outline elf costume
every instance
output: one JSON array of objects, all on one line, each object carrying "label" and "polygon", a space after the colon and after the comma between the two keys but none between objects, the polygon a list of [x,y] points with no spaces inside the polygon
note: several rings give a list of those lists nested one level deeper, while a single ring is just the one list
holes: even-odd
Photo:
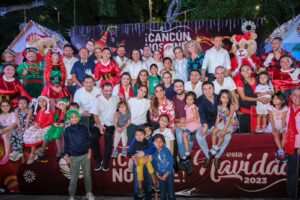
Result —
[{"label": "elf costume", "polygon": [[[61,54],[58,52],[48,52],[47,54],[46,61],[46,65],[44,75],[46,84],[44,88],[43,87],[42,95],[46,96],[49,98],[54,99],[58,99],[65,98],[70,96],[70,94],[65,86],[66,74],[66,70]],[[56,92],[53,88],[58,88],[61,87],[61,91],[60,92]],[[57,62],[54,60],[58,58]]]},{"label": "elf costume", "polygon": [[27,60],[17,67],[17,74],[19,78],[23,80],[23,83],[25,87],[25,90],[33,97],[37,97],[41,94],[43,87],[44,83],[44,77],[43,79],[44,71],[44,62],[40,62],[38,58],[37,48],[30,47],[25,49],[22,54],[26,59]]},{"label": "elf costume", "polygon": [[119,82],[120,78],[120,70],[117,63],[114,62],[110,60],[107,64],[104,64],[101,59],[101,61],[96,65],[94,75],[95,73],[95,81],[101,80],[100,87],[101,88],[104,83],[108,82],[112,84],[114,86]]},{"label": "elf costume", "polygon": [[[57,108],[55,112],[54,119],[54,124],[55,123],[58,125],[55,125],[53,124],[49,130],[48,131],[44,138],[46,140],[49,142],[55,139],[58,140],[59,140],[63,132],[65,127],[64,126],[64,122],[66,114],[66,112],[64,111],[62,111]],[[61,104],[65,104],[67,107],[68,105],[68,100],[66,99],[60,99],[57,104],[58,107],[60,103]]]}]

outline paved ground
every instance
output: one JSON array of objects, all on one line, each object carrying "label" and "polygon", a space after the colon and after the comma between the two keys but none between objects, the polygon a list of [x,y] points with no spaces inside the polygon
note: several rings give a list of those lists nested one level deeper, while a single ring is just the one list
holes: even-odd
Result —
[{"label": "paved ground", "polygon": [[[30,195],[0,195],[0,199],[3,200],[66,200],[68,199],[67,196],[48,196]],[[233,199],[227,198],[228,199],[218,198],[219,199],[211,198],[177,198],[177,200],[195,200],[199,199],[204,200],[233,200],[237,199],[244,200],[277,200],[276,198],[262,199],[264,198],[237,198]],[[96,200],[132,200],[132,198],[130,197],[96,197]],[[77,200],[83,200],[86,198],[82,197],[77,197]],[[283,198],[278,198],[278,200],[284,200]]]}]

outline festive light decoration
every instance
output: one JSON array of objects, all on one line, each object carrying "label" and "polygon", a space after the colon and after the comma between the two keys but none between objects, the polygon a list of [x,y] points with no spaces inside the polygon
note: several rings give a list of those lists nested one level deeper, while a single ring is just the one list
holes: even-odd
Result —
[{"label": "festive light decoration", "polygon": [[17,5],[5,7],[0,7],[0,16],[4,16],[8,13],[16,11],[18,11],[26,9],[30,9],[43,6],[45,5],[43,1],[39,1],[37,0],[33,2],[32,3],[23,5],[24,4],[20,5]]},{"label": "festive light decoration", "polygon": [[241,29],[244,34],[248,32],[255,32],[256,28],[256,26],[254,22],[250,21],[245,21],[242,25]]},{"label": "festive light decoration", "polygon": [[176,18],[179,14],[179,13],[181,6],[181,0],[172,0],[170,4],[169,5],[167,13],[166,19],[168,23],[172,23]]}]

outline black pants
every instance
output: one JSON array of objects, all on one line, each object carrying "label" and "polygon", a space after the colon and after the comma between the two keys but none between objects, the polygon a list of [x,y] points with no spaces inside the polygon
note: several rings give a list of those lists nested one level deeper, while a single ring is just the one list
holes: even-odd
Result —
[{"label": "black pants", "polygon": [[239,125],[240,123],[239,129],[239,133],[250,133],[251,131],[251,125],[250,118],[250,114],[240,114],[238,115]]},{"label": "black pants", "polygon": [[287,159],[288,159],[286,168],[287,178],[287,190],[289,199],[297,199],[297,190],[299,190],[298,186],[297,188],[298,183],[299,171],[299,157],[297,152],[296,149],[294,155],[287,155]]},{"label": "black pants", "polygon": [[[111,157],[113,145],[113,136],[115,129],[115,127],[113,126],[106,126],[105,124],[106,130],[104,134],[105,142],[105,148],[103,162],[103,166],[104,168],[108,168],[110,159]],[[102,157],[100,157],[101,159],[102,161]]]}]

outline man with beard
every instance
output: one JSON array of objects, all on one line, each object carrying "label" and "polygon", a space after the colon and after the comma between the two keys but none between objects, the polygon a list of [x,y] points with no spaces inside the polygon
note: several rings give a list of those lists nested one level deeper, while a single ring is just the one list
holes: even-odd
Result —
[{"label": "man with beard", "polygon": [[114,57],[115,62],[117,63],[121,71],[124,72],[126,68],[126,63],[128,60],[128,59],[125,55],[126,53],[125,46],[121,45],[119,47],[118,45],[117,52],[117,56]]},{"label": "man with beard", "polygon": [[[214,127],[217,116],[217,110],[219,102],[218,101],[218,97],[214,92],[214,86],[212,82],[210,81],[206,81],[202,83],[202,88],[203,94],[197,100],[197,104],[199,109],[199,113],[202,126],[202,129],[196,135],[197,141],[204,154],[206,158],[206,160],[203,164],[203,168],[207,168],[210,164],[211,158],[206,140],[206,136],[212,133],[212,131]],[[222,154],[223,154],[231,139],[231,134],[227,134],[224,138],[224,142],[222,144],[220,148],[220,150],[215,156],[214,165],[217,170],[220,166],[220,158]]]}]

